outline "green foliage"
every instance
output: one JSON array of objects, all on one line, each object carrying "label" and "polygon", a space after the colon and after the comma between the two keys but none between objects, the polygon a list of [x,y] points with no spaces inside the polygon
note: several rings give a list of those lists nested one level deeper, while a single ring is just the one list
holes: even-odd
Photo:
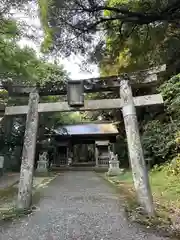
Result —
[{"label": "green foliage", "polygon": [[21,49],[15,42],[5,40],[0,38],[0,73],[1,77],[5,78],[9,78],[16,81],[16,83],[36,83],[38,82],[42,84],[46,82],[50,82],[63,81],[67,76],[66,72],[64,71],[62,66],[59,66],[54,64],[48,63],[42,60],[37,57],[35,51],[29,48],[25,48]]},{"label": "green foliage", "polygon": [[[160,164],[177,157],[180,149],[179,147],[180,115],[180,75],[178,74],[180,71],[179,65],[180,47],[180,40],[179,42],[180,31],[176,28],[175,24],[168,24],[164,22],[157,24],[134,24],[123,19],[122,21],[116,19],[106,24],[107,33],[106,40],[106,48],[102,59],[100,63],[100,71],[102,76],[112,75],[116,75],[123,72],[137,71],[137,70],[159,65],[166,63],[167,67],[167,71],[163,79],[161,79],[163,83],[159,89],[153,89],[153,91],[159,90],[163,97],[165,104],[165,112],[162,113],[162,109],[158,114],[147,114],[148,116],[146,120],[143,111],[138,115],[140,123],[140,130],[142,130],[142,142],[145,152],[145,156],[152,159],[152,164]],[[152,11],[153,7],[162,8],[167,4],[167,1],[146,1],[110,0],[106,0],[110,7],[123,7],[127,10],[131,9],[139,12],[144,11]],[[112,12],[107,10],[103,12],[106,17],[110,17],[114,16]],[[122,145],[123,151],[125,149]]]},{"label": "green foliage", "polygon": [[[176,176],[180,175],[180,155],[178,152],[177,156],[176,156],[168,163],[164,166],[163,171],[165,171],[167,175],[172,175]],[[180,131],[178,132],[177,132],[175,140],[178,150],[179,150],[180,142]]]},{"label": "green foliage", "polygon": [[[110,75],[119,73],[123,72],[136,71],[139,69],[147,68],[152,66],[159,65],[166,63],[168,67],[167,77],[171,77],[173,73],[174,74],[178,73],[180,69],[179,68],[180,43],[179,39],[180,33],[179,28],[178,30],[174,24],[161,23],[159,24],[147,24],[141,25],[129,23],[123,20],[116,20],[107,24],[106,49],[102,60],[100,63],[101,75]],[[107,0],[110,6],[122,7],[123,4],[125,9],[129,9],[141,12],[142,10],[147,12],[152,10],[156,6],[160,7],[157,1],[138,1]],[[105,11],[106,16],[112,16],[112,11]],[[167,2],[165,1],[161,1],[161,8]]]},{"label": "green foliage", "polygon": [[[151,121],[144,121],[144,117],[143,110],[139,117],[140,121],[140,127],[143,126],[142,142],[145,152],[145,156],[152,159],[153,164],[160,164],[177,156],[179,152],[179,137],[177,136],[180,130],[180,75],[175,75],[180,72],[179,64],[180,48],[180,40],[179,42],[180,31],[176,28],[174,24],[165,24],[167,23],[140,25],[116,19],[106,25],[107,29],[106,44],[106,49],[102,60],[100,63],[100,67],[101,75],[104,76],[118,74],[124,72],[128,72],[159,65],[166,62],[167,68],[167,73],[163,80],[164,82],[158,89],[163,96],[165,104],[165,113],[160,112],[157,114],[148,114],[148,120],[154,119]],[[124,9],[129,9],[141,12],[143,10],[149,12],[155,7],[159,7],[160,2],[154,1],[131,1],[125,0],[107,0],[109,6],[117,7],[124,6]],[[104,13],[106,17],[113,16],[111,11],[105,11]],[[161,1],[161,8],[165,5],[167,1]],[[165,81],[167,77],[171,80]],[[175,76],[171,78],[174,74]]]},{"label": "green foliage", "polygon": [[[18,29],[15,21],[5,19],[1,22],[0,45],[0,75],[1,79],[11,81],[15,84],[19,84],[22,85],[23,83],[33,85],[37,83],[51,87],[52,85],[55,86],[59,83],[64,81],[68,79],[68,75],[61,65],[49,63],[37,57],[36,53],[33,49],[26,47],[22,48],[16,43],[17,37]],[[17,117],[9,120],[13,122],[10,130],[4,140],[4,133],[2,128],[1,131],[1,151],[10,152],[14,150],[15,152],[16,146],[23,145],[23,138],[25,127],[25,119],[22,117]],[[18,105],[22,105],[27,104],[29,98],[14,98],[8,99],[8,95],[6,91],[0,90],[0,96],[1,102],[8,102],[8,104]],[[50,128],[57,117],[55,114],[51,114],[51,121],[48,122],[48,119],[41,118],[40,121],[42,121],[42,127],[41,132],[44,132],[46,125]],[[55,101],[59,100],[59,97],[50,97],[46,97],[46,101]],[[63,118],[59,113],[59,121]],[[4,124],[6,125],[6,119]]]},{"label": "green foliage", "polygon": [[178,74],[170,79],[170,80],[166,82],[162,85],[161,85],[159,89],[161,93],[163,96],[166,108],[166,109],[171,116],[172,117],[175,119],[180,119],[180,107],[179,109],[180,103],[180,74]]},{"label": "green foliage", "polygon": [[[4,20],[2,23],[0,35],[0,75],[1,79],[10,81],[14,84],[25,84],[34,85],[38,82],[41,86],[52,87],[56,87],[69,79],[67,72],[64,70],[62,65],[50,63],[37,56],[36,52],[32,49],[27,47],[21,48],[17,43],[19,30],[15,22],[10,20]],[[12,169],[12,165],[17,168],[17,161],[19,165],[23,142],[25,127],[25,122],[26,120],[24,116],[17,116],[15,117],[10,117],[10,119],[4,118],[1,123],[0,134],[0,149],[1,153],[5,154],[7,159],[6,160],[11,163],[11,171]],[[68,124],[82,121],[81,114],[75,113],[53,113],[49,114],[40,114],[38,133],[38,141],[44,140],[46,138],[45,133],[49,133],[52,129],[61,124]],[[11,105],[25,105],[28,101],[27,97],[8,98],[7,91],[1,90],[0,95],[1,102],[7,102]],[[59,96],[48,96],[40,98],[40,102],[52,102],[61,100]],[[45,16],[44,16],[42,20],[45,20]]]},{"label": "green foliage", "polygon": [[144,127],[144,131],[142,137],[142,142],[145,150],[145,154],[153,159],[154,163],[159,164],[177,157],[180,149],[180,112],[179,108],[180,104],[180,86],[179,75],[173,77],[168,81],[161,85],[159,89],[161,94],[162,94],[164,99],[166,112],[164,118],[164,122],[158,120],[154,120],[148,123]]},{"label": "green foliage", "polygon": [[53,43],[53,30],[54,29],[50,28],[48,20],[49,19],[48,14],[49,16],[49,9],[51,6],[53,2],[53,0],[38,0],[39,10],[40,14],[39,14],[42,26],[43,26],[44,34],[44,39],[41,48],[42,52],[47,52],[47,50],[51,48]]},{"label": "green foliage", "polygon": [[[1,16],[0,44],[0,78],[4,80],[8,79],[13,81],[13,83],[27,83],[31,84],[35,83],[46,84],[50,82],[56,84],[61,81],[67,80],[68,76],[62,65],[53,64],[48,62],[37,56],[36,52],[32,49],[27,47],[22,48],[17,44],[17,40],[18,40],[21,33],[21,25],[17,25],[16,20],[12,19],[8,16]],[[38,0],[42,10],[41,19],[47,26],[47,18],[46,14],[47,10],[46,8],[51,4],[51,1],[43,0]],[[46,34],[45,36],[45,43],[47,41]]]},{"label": "green foliage", "polygon": [[19,33],[19,30],[17,26],[16,22],[10,19],[1,19],[1,26],[0,35],[5,38],[7,39],[11,39],[17,37]]},{"label": "green foliage", "polygon": [[145,155],[152,158],[153,162],[158,163],[162,163],[177,153],[177,148],[175,140],[175,135],[180,126],[180,123],[179,126],[173,123],[162,123],[158,120],[154,120],[145,125],[144,130],[144,132],[142,136],[142,140],[143,146],[145,150]]},{"label": "green foliage", "polygon": [[164,167],[164,165],[161,165],[155,164],[151,170],[152,175],[154,173],[156,173],[162,171]]},{"label": "green foliage", "polygon": [[[166,61],[164,50],[168,50],[162,46],[166,32],[166,26],[148,26],[135,27],[135,30],[132,30],[132,26],[127,26],[129,32],[133,31],[128,38],[124,38],[116,34],[113,37],[110,31],[110,36],[106,44],[106,57],[104,57],[101,63],[101,69],[102,73],[104,72],[106,73],[102,75],[108,74],[108,70],[110,70],[109,75],[116,73],[135,71],[152,66],[159,65]],[[110,66],[112,66],[113,61],[113,66],[112,71]]]},{"label": "green foliage", "polygon": [[173,158],[171,162],[166,164],[163,168],[163,171],[168,175],[172,175],[176,176],[180,175],[180,154],[177,155],[177,156]]}]

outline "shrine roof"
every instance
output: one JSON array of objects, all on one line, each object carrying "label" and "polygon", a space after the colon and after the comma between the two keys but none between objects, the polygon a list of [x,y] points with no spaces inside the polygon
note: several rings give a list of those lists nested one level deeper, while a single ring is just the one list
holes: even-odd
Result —
[{"label": "shrine roof", "polygon": [[54,133],[57,135],[71,135],[69,136],[78,135],[117,135],[118,133],[118,131],[116,125],[112,123],[90,123],[88,124],[84,124],[70,125],[66,125],[59,127],[56,129],[54,129]]}]

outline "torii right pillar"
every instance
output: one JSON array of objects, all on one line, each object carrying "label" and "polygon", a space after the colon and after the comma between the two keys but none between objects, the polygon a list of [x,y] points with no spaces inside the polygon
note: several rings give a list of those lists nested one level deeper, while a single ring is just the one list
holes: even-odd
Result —
[{"label": "torii right pillar", "polygon": [[122,110],[124,121],[127,139],[129,155],[130,160],[131,164],[133,178],[135,189],[137,194],[138,200],[140,204],[144,209],[149,216],[153,216],[154,214],[154,208],[152,195],[147,171],[142,147],[140,137],[137,118],[135,106],[133,100],[132,90],[128,80],[123,80],[121,81],[120,92],[120,96],[122,100],[123,104]]}]

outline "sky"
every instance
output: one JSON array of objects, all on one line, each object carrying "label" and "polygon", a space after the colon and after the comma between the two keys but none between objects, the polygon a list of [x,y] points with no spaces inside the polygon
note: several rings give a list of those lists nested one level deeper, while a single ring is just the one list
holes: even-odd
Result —
[{"label": "sky", "polygon": [[[93,65],[94,66],[91,66],[92,71],[90,72],[85,72],[81,70],[80,65],[82,61],[82,56],[73,55],[68,58],[65,58],[59,59],[62,64],[67,71],[68,72],[69,72],[71,78],[76,80],[77,79],[82,79],[94,77],[98,77],[99,76],[99,72],[97,66]],[[34,34],[35,30],[42,40],[43,34],[41,27],[40,21],[38,17],[38,8],[33,5],[29,4],[26,10],[28,10],[26,13],[22,12],[18,12],[14,10],[12,10],[12,12],[14,16],[17,21],[23,21],[25,22],[32,27],[33,27],[34,33],[33,31]],[[37,52],[38,55],[40,52],[40,42],[34,42],[28,39],[24,38],[22,38],[19,42],[20,46],[28,46],[34,48]],[[25,30],[31,33],[30,27]],[[27,12],[29,13],[27,16]]]}]

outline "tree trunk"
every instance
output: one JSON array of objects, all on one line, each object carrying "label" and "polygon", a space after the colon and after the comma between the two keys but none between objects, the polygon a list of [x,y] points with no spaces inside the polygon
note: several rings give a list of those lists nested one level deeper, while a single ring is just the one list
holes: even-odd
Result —
[{"label": "tree trunk", "polygon": [[121,82],[120,92],[120,96],[123,102],[123,106],[122,110],[124,121],[127,139],[129,156],[131,164],[132,170],[133,179],[135,188],[139,202],[149,216],[153,216],[154,215],[154,211],[153,200],[151,191],[149,181],[148,175],[144,158],[144,156],[139,133],[138,124],[136,113],[136,111],[133,100],[132,91],[128,81],[125,80]]},{"label": "tree trunk", "polygon": [[22,155],[22,159],[20,177],[19,188],[18,193],[17,208],[20,209],[27,209],[30,207],[32,198],[32,186],[33,180],[34,162],[36,147],[36,142],[38,123],[38,110],[39,94],[35,91],[31,93],[30,92],[29,99],[28,110],[26,122],[26,127],[24,139],[24,143]]}]

